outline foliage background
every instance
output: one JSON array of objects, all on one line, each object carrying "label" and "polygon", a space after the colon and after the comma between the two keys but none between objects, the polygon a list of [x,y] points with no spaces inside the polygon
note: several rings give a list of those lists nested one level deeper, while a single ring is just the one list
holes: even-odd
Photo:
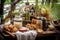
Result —
[{"label": "foliage background", "polygon": [[[59,19],[60,18],[60,4],[53,4],[53,7],[51,8],[51,11],[50,14],[53,19]],[[11,0],[7,0],[5,1],[5,4],[10,4],[11,3]],[[60,3],[60,0],[57,1]],[[23,0],[24,1],[24,0]],[[26,1],[26,0],[25,1]]]}]

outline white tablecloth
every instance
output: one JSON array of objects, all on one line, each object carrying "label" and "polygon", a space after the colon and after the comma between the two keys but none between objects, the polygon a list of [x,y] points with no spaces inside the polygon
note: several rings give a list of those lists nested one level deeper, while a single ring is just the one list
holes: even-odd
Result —
[{"label": "white tablecloth", "polygon": [[25,32],[23,32],[18,31],[14,34],[17,36],[17,40],[35,40],[36,36],[37,36],[37,32],[33,30]]}]

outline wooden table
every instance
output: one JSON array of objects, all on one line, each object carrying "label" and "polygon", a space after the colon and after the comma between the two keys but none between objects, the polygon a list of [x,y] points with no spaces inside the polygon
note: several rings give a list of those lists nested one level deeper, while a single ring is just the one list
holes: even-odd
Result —
[{"label": "wooden table", "polygon": [[45,32],[38,33],[37,36],[40,37],[49,35],[58,33],[54,31],[43,31]]},{"label": "wooden table", "polygon": [[[37,40],[39,39],[40,40],[45,38],[48,37],[53,37],[51,36],[55,37],[55,40],[58,40],[58,38],[57,34],[58,36],[57,32],[53,31],[43,31],[45,32],[38,33],[37,36]],[[6,34],[5,36],[7,36]],[[42,39],[40,39],[40,38],[41,38]],[[47,39],[45,39],[45,40],[46,40]],[[48,40],[49,40],[49,39],[48,38]]]},{"label": "wooden table", "polygon": [[37,36],[36,40],[58,40],[58,35],[57,37],[58,33],[54,31],[43,31],[45,32],[38,33]]}]

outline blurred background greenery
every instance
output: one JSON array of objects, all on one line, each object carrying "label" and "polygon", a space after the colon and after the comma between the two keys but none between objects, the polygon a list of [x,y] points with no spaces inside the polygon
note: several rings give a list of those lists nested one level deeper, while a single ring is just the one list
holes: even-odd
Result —
[{"label": "blurred background greenery", "polygon": [[[51,15],[53,19],[57,19],[60,18],[60,0],[54,0],[52,1],[57,3],[54,3],[53,2],[51,9],[50,15]],[[6,0],[5,3],[6,4],[11,4],[11,0]],[[29,2],[32,3],[33,2],[34,4],[35,0],[28,0]],[[23,3],[27,1],[27,0],[23,0],[20,2]],[[39,1],[38,4],[42,1],[41,0],[37,0]],[[57,1],[58,1],[59,2],[57,2]],[[45,6],[46,6],[46,5],[45,4]]]},{"label": "blurred background greenery", "polygon": [[60,4],[54,4],[54,5],[51,11],[51,16],[55,19],[59,19],[60,17]]}]

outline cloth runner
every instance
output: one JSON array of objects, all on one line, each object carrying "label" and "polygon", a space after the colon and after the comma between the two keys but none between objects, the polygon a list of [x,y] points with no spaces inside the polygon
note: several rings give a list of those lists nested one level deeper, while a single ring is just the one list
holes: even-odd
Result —
[{"label": "cloth runner", "polygon": [[37,32],[33,30],[25,32],[23,32],[18,31],[14,34],[17,36],[17,40],[35,40],[36,36],[37,36]]}]

